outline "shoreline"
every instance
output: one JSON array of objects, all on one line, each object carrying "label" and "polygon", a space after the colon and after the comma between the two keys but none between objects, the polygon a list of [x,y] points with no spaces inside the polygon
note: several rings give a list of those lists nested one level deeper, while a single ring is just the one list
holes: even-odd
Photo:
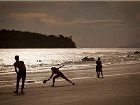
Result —
[{"label": "shoreline", "polygon": [[[140,71],[137,70],[136,72],[130,71],[122,74],[118,72],[118,74],[116,70],[113,69],[117,69],[124,68],[126,69],[130,67],[133,68],[136,66],[139,66],[140,64],[140,63],[136,62],[138,63],[132,64],[124,64],[126,63],[122,64],[114,64],[112,65],[104,66],[103,70],[104,74],[104,77],[106,77],[119,76],[124,75],[139,74],[140,74]],[[80,80],[87,79],[96,79],[96,73],[94,69],[96,68],[84,68],[86,69],[82,69],[78,70],[80,69],[65,70],[60,70],[65,74],[73,73],[73,74],[78,72],[79,71],[80,71],[84,73],[88,71],[93,74],[93,76],[89,75],[91,76],[85,75],[87,76],[77,77],[72,77],[72,78],[69,76],[71,80],[78,80],[82,79]],[[35,85],[42,84],[42,81],[39,81],[27,78],[25,84],[26,85]],[[0,86],[0,88],[9,87],[14,87],[16,83],[16,75],[15,72],[13,78],[15,78],[13,81],[14,84],[10,85],[2,86]],[[39,74],[45,73],[46,76],[51,73],[48,71],[46,72],[27,72],[27,75],[32,75],[37,73],[41,73]],[[56,79],[56,81],[64,81],[64,80],[60,78],[61,79]],[[109,74],[111,70],[111,72],[116,72],[116,74]],[[1,83],[8,82],[10,81],[6,81],[6,80],[4,81],[0,81]],[[42,80],[48,77],[42,77],[41,76]],[[8,75],[10,75],[9,73]]]}]

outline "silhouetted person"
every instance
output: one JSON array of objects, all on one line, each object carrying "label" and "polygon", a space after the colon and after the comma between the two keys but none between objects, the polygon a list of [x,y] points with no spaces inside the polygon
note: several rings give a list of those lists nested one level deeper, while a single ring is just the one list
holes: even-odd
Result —
[{"label": "silhouetted person", "polygon": [[[75,85],[75,83],[71,82],[68,78],[67,79],[61,71],[58,71],[60,70],[58,69],[62,67],[61,65],[59,68],[54,67],[51,68],[52,72],[52,74],[48,80],[43,80],[46,81],[42,83],[45,83],[51,79],[53,77],[53,83],[52,87],[54,87],[55,79],[59,77],[61,77],[72,84],[73,85]],[[55,74],[56,74],[54,77],[52,76]]]},{"label": "silhouetted person", "polygon": [[20,79],[22,79],[21,92],[22,93],[24,93],[24,91],[23,91],[26,77],[26,69],[25,65],[23,61],[19,61],[19,56],[15,56],[15,58],[16,62],[14,63],[15,71],[17,74],[16,88],[16,91],[13,92],[18,93],[19,85]]},{"label": "silhouetted person", "polygon": [[96,62],[96,70],[97,76],[99,79],[101,74],[102,78],[103,78],[102,63],[100,59],[100,57],[98,57],[98,60]]}]

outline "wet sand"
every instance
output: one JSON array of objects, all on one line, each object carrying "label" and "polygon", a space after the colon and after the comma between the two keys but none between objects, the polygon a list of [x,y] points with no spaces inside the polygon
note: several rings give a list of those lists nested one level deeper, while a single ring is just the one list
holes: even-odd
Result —
[{"label": "wet sand", "polygon": [[26,85],[25,90],[25,94],[13,94],[15,87],[0,87],[0,105],[140,105],[139,96],[140,98],[140,64],[134,64],[128,65],[124,64],[126,65],[116,65],[108,67],[104,69],[104,78],[96,78],[95,76],[91,77],[91,74],[87,75],[87,78],[76,78],[72,80],[72,81],[76,83],[75,87],[65,81],[56,81],[55,88],[51,87],[51,81],[46,84],[30,84]]}]

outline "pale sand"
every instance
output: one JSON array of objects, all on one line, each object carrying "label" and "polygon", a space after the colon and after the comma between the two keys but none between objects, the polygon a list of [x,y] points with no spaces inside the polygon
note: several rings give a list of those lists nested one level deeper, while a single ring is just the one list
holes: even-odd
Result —
[{"label": "pale sand", "polygon": [[[64,81],[56,81],[56,87],[54,88],[50,87],[51,83],[50,82],[46,84],[26,85],[25,90],[26,93],[24,95],[18,94],[20,95],[16,95],[12,93],[15,87],[1,87],[0,90],[0,105],[140,105],[140,64],[134,64],[132,65],[126,65],[112,66],[104,69],[105,78],[101,78],[99,79],[95,78],[95,75],[93,78],[91,77],[83,79],[73,79],[72,81],[76,83],[76,84],[77,85],[73,86],[68,83]],[[114,70],[112,72],[112,69],[116,69]]]}]

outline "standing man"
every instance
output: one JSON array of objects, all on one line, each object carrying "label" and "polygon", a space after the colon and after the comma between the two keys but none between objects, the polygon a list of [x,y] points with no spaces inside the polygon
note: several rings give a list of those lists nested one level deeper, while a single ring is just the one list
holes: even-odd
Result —
[{"label": "standing man", "polygon": [[96,69],[97,77],[100,78],[100,73],[103,79],[102,65],[102,63],[99,56],[98,59],[96,62]]},{"label": "standing man", "polygon": [[19,61],[19,57],[17,54],[15,57],[16,62],[14,64],[15,71],[17,74],[16,88],[16,92],[15,90],[14,93],[18,93],[19,85],[20,79],[22,79],[21,92],[22,93],[24,93],[24,91],[23,91],[26,77],[26,69],[25,65],[23,61]]}]

